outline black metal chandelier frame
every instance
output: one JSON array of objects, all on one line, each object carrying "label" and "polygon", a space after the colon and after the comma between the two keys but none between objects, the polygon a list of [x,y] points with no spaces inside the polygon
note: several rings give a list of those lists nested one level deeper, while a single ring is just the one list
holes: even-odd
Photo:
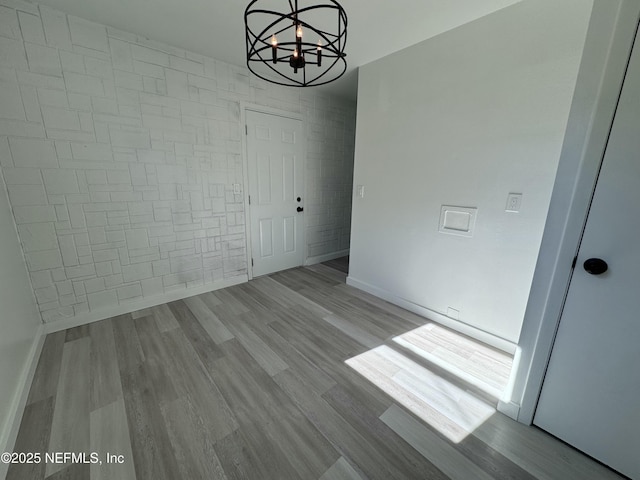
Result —
[{"label": "black metal chandelier frame", "polygon": [[[252,73],[266,81],[284,86],[305,87],[323,85],[336,80],[344,74],[347,68],[345,48],[347,36],[347,16],[342,6],[336,0],[325,0],[325,3],[298,8],[298,0],[288,0],[291,12],[283,13],[255,7],[260,0],[252,0],[245,10],[245,19],[247,54],[247,66]],[[337,15],[337,31],[333,33],[319,28],[303,20],[304,15],[320,9],[334,10]],[[264,15],[275,17],[264,29],[256,33],[250,27],[251,16]],[[276,73],[274,77],[269,77],[254,67],[258,62],[269,67],[266,71]],[[297,33],[304,29],[306,39],[312,34],[316,35],[320,43],[311,43]],[[289,30],[293,32],[293,40],[280,41],[275,39]],[[275,67],[279,63],[288,63],[291,70],[282,71]],[[308,65],[315,65],[318,70],[312,73],[307,69]],[[334,75],[327,75],[335,69],[339,72]],[[301,78],[296,78],[298,70],[302,71]]]}]

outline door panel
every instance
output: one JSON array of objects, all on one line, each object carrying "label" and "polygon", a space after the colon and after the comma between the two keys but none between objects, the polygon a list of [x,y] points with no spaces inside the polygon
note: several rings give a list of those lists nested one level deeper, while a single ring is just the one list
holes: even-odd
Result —
[{"label": "door panel", "polygon": [[[637,304],[640,293],[640,217],[638,210],[640,199],[640,49],[637,39],[634,47],[582,241],[576,266],[568,293],[534,421],[535,424],[631,478],[640,479],[640,329]],[[589,258],[600,258],[607,262],[608,270],[601,274],[589,274],[582,265]]]},{"label": "door panel", "polygon": [[260,243],[260,257],[262,258],[273,257],[273,223],[271,219],[259,219]]},{"label": "door panel", "polygon": [[284,219],[283,230],[284,243],[283,248],[285,253],[290,253],[295,251],[296,247],[295,231],[296,227],[296,217],[289,217]]},{"label": "door panel", "polygon": [[271,203],[273,186],[271,171],[271,158],[269,155],[257,154],[257,166],[258,170],[257,175],[258,193],[257,197],[258,205],[267,205]]},{"label": "door panel", "polygon": [[282,197],[283,201],[293,201],[295,196],[295,157],[291,155],[283,155],[283,180]]},{"label": "door panel", "polygon": [[303,261],[304,212],[296,210],[303,207],[302,202],[296,199],[303,197],[303,183],[302,170],[303,152],[301,142],[302,125],[299,120],[247,110],[247,147],[248,163],[252,242],[253,275],[258,276],[301,265]]}]

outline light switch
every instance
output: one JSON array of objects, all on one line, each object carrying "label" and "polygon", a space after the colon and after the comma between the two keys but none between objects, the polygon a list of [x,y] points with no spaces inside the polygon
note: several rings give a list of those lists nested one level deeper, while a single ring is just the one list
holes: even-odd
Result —
[{"label": "light switch", "polygon": [[509,193],[508,197],[505,211],[508,212],[517,213],[520,211],[522,200],[522,193]]},{"label": "light switch", "polygon": [[364,189],[365,189],[364,185],[358,185],[356,188],[356,195],[360,198],[364,198]]},{"label": "light switch", "polygon": [[241,185],[239,183],[235,183],[234,185],[233,183],[233,193],[236,194],[241,194]]}]

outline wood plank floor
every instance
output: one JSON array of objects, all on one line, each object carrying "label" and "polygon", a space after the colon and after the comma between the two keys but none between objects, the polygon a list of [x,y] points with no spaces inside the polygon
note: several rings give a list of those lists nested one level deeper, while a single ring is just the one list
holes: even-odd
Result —
[{"label": "wood plank floor", "polygon": [[[514,479],[567,480],[614,479],[623,478],[538,429],[521,425],[494,411],[496,398],[442,366],[442,360],[453,356],[434,346],[438,361],[430,362],[416,347],[443,338],[456,349],[455,358],[461,358],[460,347],[470,341],[452,342],[451,332],[438,330],[436,335],[405,336],[409,349],[393,339],[430,323],[426,320],[344,284],[348,261],[342,260],[291,270],[240,285],[49,335],[46,339],[21,424],[15,452],[39,452],[43,457],[41,464],[11,465],[7,479],[107,479],[130,480],[220,479],[277,480],[399,479],[468,480]],[[100,463],[44,462],[46,452],[97,452]],[[487,349],[481,359],[471,362],[476,378],[483,362],[496,370],[496,361],[487,361]],[[456,362],[456,369],[465,368],[465,362]],[[446,431],[463,433],[452,438]],[[474,424],[474,411],[482,414]]]}]

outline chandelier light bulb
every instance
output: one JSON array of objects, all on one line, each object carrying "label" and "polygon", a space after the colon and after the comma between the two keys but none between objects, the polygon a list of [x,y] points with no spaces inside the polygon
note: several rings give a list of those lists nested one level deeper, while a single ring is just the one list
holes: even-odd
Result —
[{"label": "chandelier light bulb", "polygon": [[275,65],[277,62],[277,47],[278,43],[275,34],[271,36],[272,54],[272,61]]},{"label": "chandelier light bulb", "polygon": [[299,24],[296,31],[296,34],[297,38],[302,38],[303,34],[303,31],[301,26]]}]

